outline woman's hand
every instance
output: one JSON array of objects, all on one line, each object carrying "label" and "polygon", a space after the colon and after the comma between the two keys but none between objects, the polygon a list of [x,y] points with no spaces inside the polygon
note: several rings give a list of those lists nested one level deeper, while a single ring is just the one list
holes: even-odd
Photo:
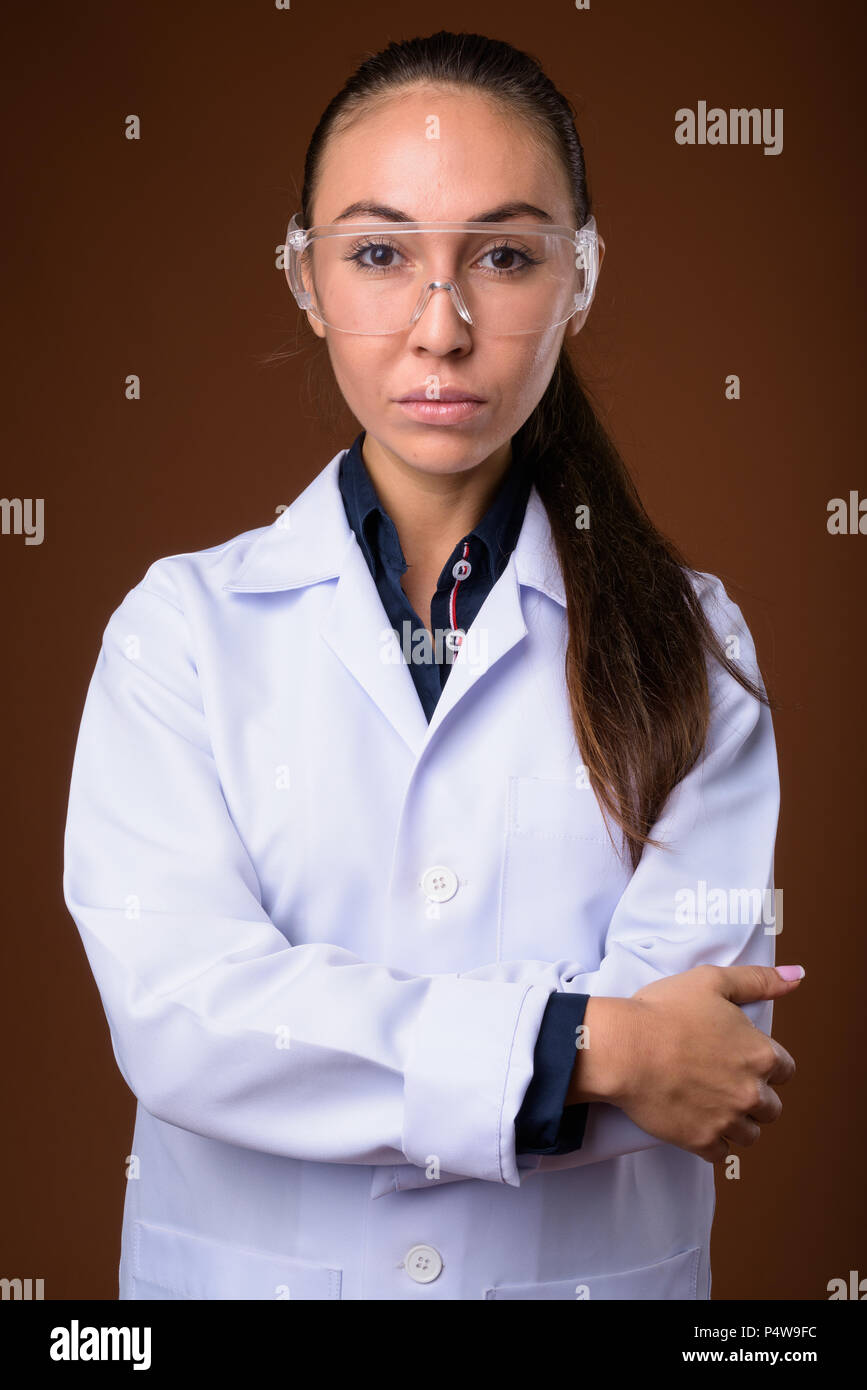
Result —
[{"label": "woman's hand", "polygon": [[591,997],[585,1013],[588,1046],[578,1052],[566,1104],[601,1100],[620,1107],[642,1129],[660,1139],[687,1150],[712,1163],[727,1158],[730,1146],[750,1146],[760,1137],[760,1126],[778,1119],[783,1104],[772,1087],[785,1083],[795,1072],[795,1063],[787,1050],[753,1025],[738,1005],[783,997],[801,982],[784,980],[774,967],[702,965],[643,987],[629,999]]}]

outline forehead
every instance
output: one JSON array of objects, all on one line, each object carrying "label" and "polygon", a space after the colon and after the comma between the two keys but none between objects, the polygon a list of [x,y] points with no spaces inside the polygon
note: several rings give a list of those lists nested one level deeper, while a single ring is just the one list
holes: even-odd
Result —
[{"label": "forehead", "polygon": [[547,211],[556,222],[569,222],[571,200],[565,171],[528,121],[473,91],[416,86],[374,104],[341,133],[332,135],[326,145],[314,197],[313,221],[320,224],[331,222],[350,204],[364,199],[402,209],[412,220],[465,221],[480,211],[512,199],[529,202]]}]

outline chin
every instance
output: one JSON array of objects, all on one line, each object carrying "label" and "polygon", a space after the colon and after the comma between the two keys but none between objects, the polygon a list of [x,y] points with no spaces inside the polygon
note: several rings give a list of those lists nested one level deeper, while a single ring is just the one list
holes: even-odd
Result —
[{"label": "chin", "polygon": [[446,431],[435,427],[427,430],[417,429],[404,434],[392,442],[383,440],[393,452],[415,467],[430,473],[460,472],[473,468],[490,456],[498,446],[495,442],[482,442],[477,437],[469,439],[463,434],[450,430],[445,438]]}]

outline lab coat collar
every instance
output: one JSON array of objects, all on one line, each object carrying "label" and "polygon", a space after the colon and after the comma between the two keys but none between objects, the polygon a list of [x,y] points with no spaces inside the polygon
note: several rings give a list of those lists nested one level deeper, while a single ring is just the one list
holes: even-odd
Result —
[{"label": "lab coat collar", "polygon": [[462,646],[428,724],[409,669],[401,655],[366,560],[347,519],[339,486],[339,467],[343,449],[317,475],[286,512],[250,543],[235,575],[222,585],[226,592],[262,593],[304,588],[337,578],[334,598],[321,625],[322,636],[400,734],[418,758],[458,702],[479,679],[527,633],[520,597],[520,586],[532,587],[565,607],[563,580],[554,552],[548,515],[535,487],[531,489],[519,538],[503,573],[491,589],[473,625],[485,640]]},{"label": "lab coat collar", "polygon": [[[303,587],[340,576],[345,559],[358,545],[346,517],[338,482],[340,460],[348,450],[340,450],[290,506],[248,546],[235,576],[222,586],[229,592],[269,592]],[[537,589],[564,606],[566,601],[559,565],[553,560],[551,532],[544,504],[533,486],[513,557],[519,583]]]}]

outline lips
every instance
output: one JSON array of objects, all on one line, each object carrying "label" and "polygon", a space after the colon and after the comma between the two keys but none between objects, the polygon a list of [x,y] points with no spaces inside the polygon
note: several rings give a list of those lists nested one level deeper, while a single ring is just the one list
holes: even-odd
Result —
[{"label": "lips", "polygon": [[413,391],[397,399],[399,403],[406,402],[457,403],[466,401],[470,402],[483,403],[485,399],[473,393],[456,388],[440,387],[436,395],[430,396],[425,388]]}]

